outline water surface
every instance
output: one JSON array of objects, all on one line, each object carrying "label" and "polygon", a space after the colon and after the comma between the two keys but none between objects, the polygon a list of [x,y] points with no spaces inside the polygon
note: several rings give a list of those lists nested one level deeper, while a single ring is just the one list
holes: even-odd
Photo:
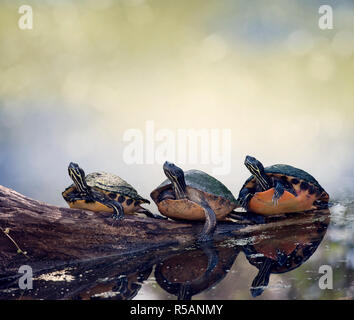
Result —
[{"label": "water surface", "polygon": [[[6,275],[1,276],[0,299],[166,299],[170,300],[179,299],[317,299],[353,299],[354,293],[354,200],[336,202],[329,210],[294,215],[280,219],[272,218],[260,226],[253,225],[248,233],[211,244],[189,246],[185,248],[171,247],[130,255],[92,260],[50,270],[45,270],[35,273],[32,290],[19,290],[17,280],[6,280]],[[320,270],[321,266],[325,266],[325,272]]]}]

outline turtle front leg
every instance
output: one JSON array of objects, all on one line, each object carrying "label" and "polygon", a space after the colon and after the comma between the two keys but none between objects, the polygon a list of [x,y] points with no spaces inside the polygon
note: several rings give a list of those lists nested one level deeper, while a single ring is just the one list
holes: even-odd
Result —
[{"label": "turtle front leg", "polygon": [[188,282],[181,284],[178,292],[177,299],[177,300],[188,301],[192,300],[191,287],[190,283],[186,283]]},{"label": "turtle front leg", "polygon": [[274,194],[272,198],[273,205],[276,206],[278,205],[278,201],[283,194],[284,194],[285,188],[283,184],[281,182],[277,181],[276,182],[274,189]]},{"label": "turtle front leg", "polygon": [[119,294],[124,298],[128,290],[129,282],[127,276],[128,275],[120,275],[117,280],[115,285],[113,286],[112,291],[115,292],[119,292]]},{"label": "turtle front leg", "polygon": [[90,195],[88,194],[81,194],[77,192],[73,192],[68,195],[64,196],[63,195],[64,199],[68,202],[75,202],[79,200],[85,200],[87,203],[94,202],[94,201]]},{"label": "turtle front leg", "polygon": [[266,287],[267,287],[269,283],[270,273],[273,262],[270,258],[266,258],[262,263],[259,269],[259,271],[252,283],[251,288],[250,290],[253,297],[256,297],[262,294],[265,288]]},{"label": "turtle front leg", "polygon": [[113,209],[114,211],[112,217],[112,218],[116,220],[123,220],[124,218],[124,211],[123,206],[119,202],[112,200],[113,201],[101,202],[105,205]]},{"label": "turtle front leg", "polygon": [[248,211],[248,208],[249,202],[254,195],[254,191],[253,193],[250,189],[247,188],[244,188],[239,194],[239,196],[237,200],[244,209]]}]

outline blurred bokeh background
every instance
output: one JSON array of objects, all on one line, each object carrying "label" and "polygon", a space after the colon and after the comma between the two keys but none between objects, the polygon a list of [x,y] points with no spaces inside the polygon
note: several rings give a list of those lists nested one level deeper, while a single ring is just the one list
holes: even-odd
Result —
[{"label": "blurred bokeh background", "polygon": [[[87,172],[102,170],[118,174],[132,184],[145,198],[164,178],[160,163],[128,165],[123,158],[124,143],[123,134],[130,129],[145,130],[146,120],[153,120],[156,129],[203,128],[231,129],[232,136],[231,173],[217,176],[236,196],[249,173],[243,165],[245,154],[254,155],[266,165],[285,163],[304,169],[316,177],[333,199],[345,200],[353,195],[354,179],[354,108],[354,3],[350,0],[326,1],[333,7],[334,29],[322,31],[318,26],[319,8],[324,2],[317,0],[279,0],[259,1],[237,0],[84,0],[80,1],[28,0],[33,10],[33,30],[20,30],[18,9],[24,2],[15,0],[0,0],[0,184],[42,201],[65,206],[61,193],[71,182],[67,174],[67,166],[70,161],[78,162]],[[350,254],[348,269],[352,270],[352,250],[347,252],[333,242],[333,255]],[[197,167],[210,173],[214,164],[201,164]],[[315,254],[325,258],[329,244]],[[239,262],[243,271],[248,266],[243,256]],[[246,293],[242,292],[229,298],[242,298]],[[157,293],[145,292],[144,297],[154,297]],[[188,169],[197,166],[187,163],[181,167]],[[311,298],[311,290],[301,297]],[[230,284],[220,288],[225,292]]]}]

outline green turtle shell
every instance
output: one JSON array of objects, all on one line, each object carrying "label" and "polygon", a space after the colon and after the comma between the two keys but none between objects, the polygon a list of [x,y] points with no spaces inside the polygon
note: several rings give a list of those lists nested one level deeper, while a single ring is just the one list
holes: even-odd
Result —
[{"label": "green turtle shell", "polygon": [[[230,190],[223,184],[215,178],[202,171],[196,170],[189,170],[184,172],[186,185],[209,194],[216,195],[214,196],[222,197],[228,200],[233,203],[237,204],[237,200],[234,197]],[[161,191],[171,186],[171,181],[167,179],[159,185],[150,195],[155,202]]]},{"label": "green turtle shell", "polygon": [[[316,179],[314,177],[303,170],[294,167],[290,165],[281,164],[277,164],[265,168],[264,170],[266,174],[279,174],[292,177],[295,177],[310,183],[318,188],[322,191],[323,191],[323,189]],[[244,185],[245,185],[253,179],[255,178],[252,174],[247,180]]]},{"label": "green turtle shell", "polygon": [[211,268],[208,262],[207,254],[204,250],[195,248],[184,251],[168,257],[160,263],[156,264],[155,271],[155,278],[160,287],[169,293],[180,297],[182,285],[186,285],[186,295],[183,299],[190,299],[195,295],[214,286],[218,283],[223,280],[234,263],[240,251],[238,248],[217,246],[206,250],[211,250],[216,257],[215,265]]},{"label": "green turtle shell", "polygon": [[[98,189],[104,192],[115,193],[123,195],[131,198],[135,200],[140,200],[147,203],[150,203],[150,201],[141,197],[135,189],[128,183],[124,180],[118,176],[109,173],[103,172],[95,172],[87,175],[86,180],[87,185],[93,188]],[[74,187],[74,184],[73,184],[66,189]]]}]

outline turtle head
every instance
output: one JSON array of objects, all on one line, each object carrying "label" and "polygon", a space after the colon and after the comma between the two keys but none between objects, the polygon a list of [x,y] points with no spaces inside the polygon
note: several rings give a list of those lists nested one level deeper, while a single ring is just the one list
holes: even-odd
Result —
[{"label": "turtle head", "polygon": [[270,188],[270,184],[268,180],[268,178],[264,171],[264,167],[263,167],[262,163],[255,158],[247,155],[244,163],[248,170],[253,174],[264,190],[268,190]]},{"label": "turtle head", "polygon": [[83,169],[79,167],[79,165],[75,163],[71,162],[70,163],[68,167],[68,172],[70,177],[73,181],[76,187],[80,193],[85,193],[88,191],[88,187],[86,183],[85,177],[85,173]]},{"label": "turtle head", "polygon": [[171,182],[176,195],[176,199],[181,199],[186,197],[186,186],[184,174],[183,170],[174,164],[167,161],[166,161],[163,166],[164,173]]},{"label": "turtle head", "polygon": [[262,163],[255,158],[248,155],[247,155],[244,163],[245,165],[252,174],[256,175],[256,174],[264,171],[264,167],[263,167]]}]

